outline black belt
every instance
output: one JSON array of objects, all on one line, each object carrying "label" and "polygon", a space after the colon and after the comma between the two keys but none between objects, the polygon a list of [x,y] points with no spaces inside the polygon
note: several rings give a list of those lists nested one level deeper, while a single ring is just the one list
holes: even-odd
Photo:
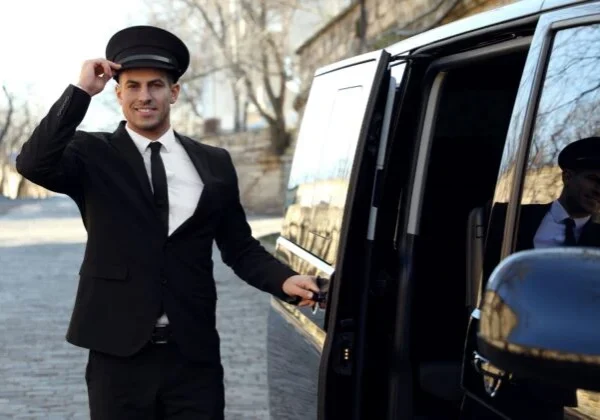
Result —
[{"label": "black belt", "polygon": [[155,326],[150,341],[154,344],[165,344],[171,341],[172,333],[171,329],[169,325],[165,325],[163,326]]}]

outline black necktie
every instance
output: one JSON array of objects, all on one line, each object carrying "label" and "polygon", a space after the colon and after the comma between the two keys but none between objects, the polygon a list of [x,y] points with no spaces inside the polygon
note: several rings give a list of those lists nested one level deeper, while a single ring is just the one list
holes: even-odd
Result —
[{"label": "black necktie", "polygon": [[154,201],[168,234],[169,208],[169,204],[167,184],[166,173],[162,159],[160,155],[160,151],[162,144],[159,142],[152,142],[149,146],[151,149],[151,173],[154,197]]},{"label": "black necktie", "polygon": [[564,246],[576,246],[577,244],[575,236],[575,224],[574,220],[570,218],[566,218],[563,222],[565,225],[565,235]]}]

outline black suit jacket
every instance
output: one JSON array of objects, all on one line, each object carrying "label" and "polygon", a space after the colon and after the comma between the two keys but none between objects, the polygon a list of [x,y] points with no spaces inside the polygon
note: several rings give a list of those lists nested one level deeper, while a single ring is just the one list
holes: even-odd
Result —
[{"label": "black suit jacket", "polygon": [[286,300],[282,285],[285,279],[296,273],[267,252],[252,235],[240,202],[236,171],[228,152],[223,149],[201,144],[181,135],[177,135],[199,173],[205,185],[195,213],[168,237],[153,203],[150,184],[141,155],[125,129],[123,121],[114,133],[89,133],[75,130],[86,114],[91,98],[87,93],[70,85],[36,128],[17,157],[17,171],[27,179],[50,190],[69,195],[78,205],[88,235],[84,258],[79,271],[80,279],[73,312],[66,339],[75,345],[119,356],[132,355],[147,343],[162,307],[168,315],[175,339],[184,354],[192,360],[220,360],[219,337],[215,327],[216,289],[213,274],[212,246],[215,239],[225,263],[238,275],[252,286]]}]

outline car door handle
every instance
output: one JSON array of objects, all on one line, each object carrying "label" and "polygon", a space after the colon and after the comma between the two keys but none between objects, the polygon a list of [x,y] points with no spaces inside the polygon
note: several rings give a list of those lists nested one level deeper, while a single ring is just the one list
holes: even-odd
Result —
[{"label": "car door handle", "polygon": [[[326,304],[327,298],[327,291],[320,291],[317,293],[313,293],[312,300],[315,302],[312,306],[312,312],[315,316],[319,309],[324,310]],[[325,285],[325,281],[320,277],[316,277],[317,286],[321,289]]]},{"label": "car door handle", "polygon": [[472,363],[476,371],[482,376],[485,389],[489,396],[492,397],[496,396],[503,382],[511,379],[511,374],[505,372],[495,367],[485,358],[475,351],[474,350]]}]

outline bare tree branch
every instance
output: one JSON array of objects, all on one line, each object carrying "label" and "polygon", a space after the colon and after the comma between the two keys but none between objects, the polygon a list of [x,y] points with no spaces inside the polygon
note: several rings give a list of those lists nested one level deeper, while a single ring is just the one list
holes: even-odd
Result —
[{"label": "bare tree branch", "polygon": [[210,67],[202,71],[195,72],[188,75],[184,75],[181,79],[181,83],[185,83],[203,79],[213,74],[218,73],[225,70],[228,70],[232,67],[229,65],[225,65],[221,66]]},{"label": "bare tree branch", "polygon": [[4,121],[3,125],[0,128],[0,145],[2,144],[11,125],[14,111],[14,98],[9,92],[5,85],[3,84],[2,89],[7,100],[8,107]]},{"label": "bare tree branch", "polygon": [[191,109],[195,116],[202,118],[204,116],[198,111],[197,106],[197,95],[192,94],[190,91],[190,87],[187,85],[182,85],[181,91],[181,95],[185,102],[189,104]]},{"label": "bare tree branch", "polygon": [[[201,87],[208,76],[214,75],[208,82],[214,84],[223,83],[220,93],[231,97],[233,104],[232,108],[235,130],[246,126],[248,104],[252,104],[258,115],[270,127],[274,149],[279,153],[284,149],[287,141],[286,112],[287,83],[292,78],[288,66],[294,55],[290,31],[295,13],[299,10],[312,9],[316,14],[327,0],[146,0],[156,5],[158,1],[162,6],[161,12],[155,16],[164,28],[172,28],[183,35],[192,53],[192,60],[188,74],[182,78],[182,96],[187,103],[198,103],[198,95],[204,94]],[[179,21],[180,14],[186,15],[186,21]],[[349,0],[334,0],[345,5]],[[177,13],[173,20],[169,13]],[[199,107],[193,107],[197,116]],[[217,81],[217,75],[224,80]],[[333,8],[331,1],[327,6]]]},{"label": "bare tree branch", "polygon": [[248,95],[252,103],[257,109],[260,114],[271,124],[275,122],[274,118],[268,113],[264,109],[260,102],[256,96],[254,88],[252,83],[249,78],[244,79]]},{"label": "bare tree branch", "polygon": [[6,143],[7,151],[19,145],[18,143],[24,140],[25,137],[29,135],[29,132],[34,122],[32,118],[31,110],[27,107],[24,107],[23,111],[23,115],[21,120],[19,124],[15,126],[14,130]]},{"label": "bare tree branch", "polygon": [[204,21],[210,30],[212,34],[216,41],[218,41],[219,44],[223,49],[225,41],[222,35],[216,29],[214,25],[205,8],[200,4],[195,1],[191,0],[180,0],[192,9],[198,11],[201,15]]},{"label": "bare tree branch", "polygon": [[219,21],[220,21],[220,28],[222,32],[221,33],[224,45],[225,44],[227,44],[227,31],[224,29],[228,27],[227,26],[225,17],[222,6],[221,5],[218,1],[213,0],[213,3],[217,12]]}]

